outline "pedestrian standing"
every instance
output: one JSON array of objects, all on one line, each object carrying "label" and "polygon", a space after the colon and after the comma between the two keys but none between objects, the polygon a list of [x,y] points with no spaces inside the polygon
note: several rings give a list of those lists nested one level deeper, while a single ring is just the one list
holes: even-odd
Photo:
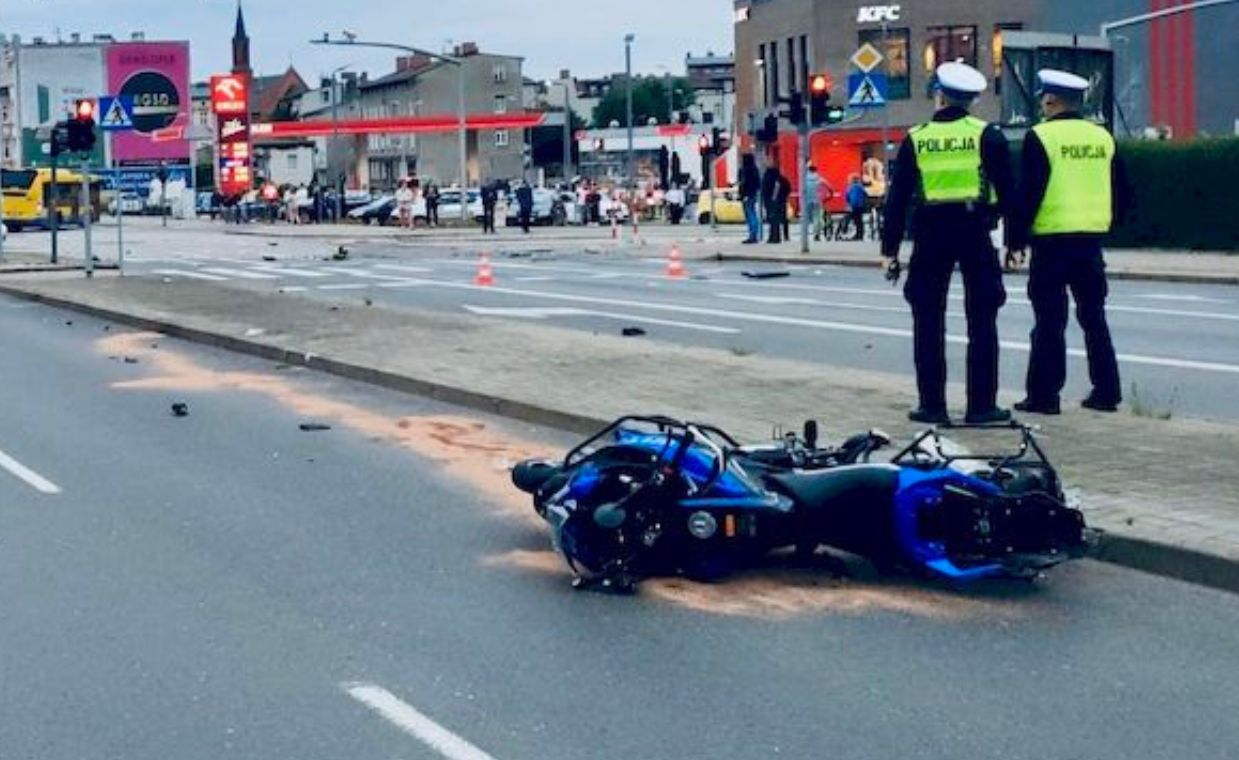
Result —
[{"label": "pedestrian standing", "polygon": [[778,181],[775,202],[775,212],[782,229],[782,240],[791,242],[790,227],[789,201],[791,197],[792,187],[789,178],[780,171],[778,177]]},{"label": "pedestrian standing", "polygon": [[1127,182],[1114,138],[1103,128],[1083,118],[1080,112],[1089,81],[1069,72],[1046,69],[1038,73],[1040,103],[1045,119],[1026,134],[1022,157],[1022,183],[1014,242],[1021,254],[1025,240],[1030,239],[1032,252],[1027,290],[1035,315],[1025,399],[1015,405],[1020,412],[1060,414],[1060,395],[1066,379],[1066,348],[1064,335],[1068,319],[1068,288],[1074,296],[1078,321],[1084,333],[1092,392],[1081,402],[1084,408],[1102,412],[1116,412],[1122,400],[1119,370],[1105,311],[1108,289],[1101,241],[1127,205]]},{"label": "pedestrian standing", "polygon": [[483,233],[496,233],[495,224],[495,214],[498,197],[498,192],[494,182],[483,185],[481,192],[481,198],[483,209]]},{"label": "pedestrian standing", "polygon": [[672,225],[680,225],[685,211],[686,199],[685,193],[683,189],[680,185],[676,184],[665,194],[665,201],[668,208],[669,220]]},{"label": "pedestrian standing", "polygon": [[533,210],[534,202],[532,189],[528,182],[523,182],[516,191],[516,198],[518,205],[519,220],[522,230],[525,234],[529,234]]},{"label": "pedestrian standing", "polygon": [[748,235],[743,244],[754,244],[759,242],[761,237],[761,218],[758,204],[762,189],[762,178],[757,166],[756,159],[752,153],[746,153],[743,157],[739,180],[740,190],[746,224],[748,229]]},{"label": "pedestrian standing", "polygon": [[440,193],[437,184],[432,181],[427,183],[424,193],[427,217],[427,225],[435,227],[439,226],[439,215]]},{"label": "pedestrian standing", "polygon": [[782,242],[781,237],[782,226],[777,209],[777,203],[776,196],[778,192],[780,174],[776,166],[772,163],[765,171],[762,177],[761,188],[762,205],[766,221],[769,227],[769,231],[767,239],[767,244],[777,244]]},{"label": "pedestrian standing", "polygon": [[846,194],[846,199],[849,215],[849,223],[853,231],[852,241],[863,241],[865,229],[865,214],[868,202],[868,196],[863,185],[861,177],[854,173],[850,178],[850,182]]},{"label": "pedestrian standing", "polygon": [[411,228],[413,202],[414,198],[413,192],[407,181],[401,180],[395,194],[395,200],[397,209],[399,224],[401,228]]},{"label": "pedestrian standing", "polygon": [[969,115],[968,108],[988,84],[982,73],[962,63],[948,63],[937,68],[935,97],[937,110],[931,121],[911,129],[900,147],[882,235],[882,253],[887,259],[887,279],[896,284],[900,277],[899,249],[904,236],[908,209],[914,208],[914,246],[904,295],[912,308],[919,407],[908,414],[915,423],[949,424],[946,399],[945,323],[948,291],[955,267],[960,266],[965,289],[964,305],[967,321],[967,423],[976,425],[1010,420],[1010,412],[997,406],[999,344],[996,319],[1006,299],[998,256],[990,237],[1000,215],[1006,216],[1010,225],[1009,205],[1013,202],[1014,190],[1007,143],[999,128]]},{"label": "pedestrian standing", "polygon": [[289,184],[285,189],[283,196],[284,209],[286,221],[291,224],[298,224],[296,202],[296,194],[294,188]]}]

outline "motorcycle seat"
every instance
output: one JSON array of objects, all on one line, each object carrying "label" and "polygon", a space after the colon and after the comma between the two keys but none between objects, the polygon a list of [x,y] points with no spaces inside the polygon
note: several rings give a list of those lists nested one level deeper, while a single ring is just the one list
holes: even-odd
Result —
[{"label": "motorcycle seat", "polygon": [[795,500],[798,507],[811,511],[823,509],[827,510],[870,507],[875,508],[890,503],[898,484],[900,469],[894,465],[855,465],[815,471],[798,471],[787,473],[775,473],[768,476],[773,487]]}]

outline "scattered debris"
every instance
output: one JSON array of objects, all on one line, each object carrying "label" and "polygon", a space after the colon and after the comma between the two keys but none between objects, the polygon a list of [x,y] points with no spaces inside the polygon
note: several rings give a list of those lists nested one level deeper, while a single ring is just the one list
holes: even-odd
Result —
[{"label": "scattered debris", "polygon": [[261,335],[265,333],[265,330],[258,328],[250,328],[245,331],[244,336],[247,337],[256,337]]},{"label": "scattered debris", "polygon": [[288,364],[284,363],[285,364],[278,364],[273,368],[277,371],[285,371],[293,368],[293,365]]},{"label": "scattered debris", "polygon": [[153,343],[149,345],[152,350],[158,350],[159,348],[159,344],[157,343]]},{"label": "scattered debris", "polygon": [[329,311],[333,311],[333,312],[341,310],[340,309],[340,307],[336,305],[333,305],[329,307]]},{"label": "scattered debris", "polygon": [[373,306],[373,302],[371,298],[367,297],[365,298],[364,299],[364,304],[368,307]]},{"label": "scattered debris", "polygon": [[310,432],[315,432],[328,431],[332,429],[331,426],[321,423],[303,423],[299,426],[301,431]]},{"label": "scattered debris", "polygon": [[631,327],[626,327],[621,330],[621,334],[625,337],[637,337],[647,335],[647,331],[639,327]]},{"label": "scattered debris", "polygon": [[349,251],[344,245],[340,245],[337,250],[335,254],[332,256],[333,260],[340,261],[346,260],[349,256]]},{"label": "scattered debris", "polygon": [[66,326],[71,326],[74,324],[72,320],[66,320],[65,323]]},{"label": "scattered debris", "polygon": [[166,284],[170,284],[173,280],[169,277],[165,277],[163,278],[162,279],[162,283]]},{"label": "scattered debris", "polygon": [[874,346],[872,343],[866,343],[864,347],[865,350],[873,350]]},{"label": "scattered debris", "polygon": [[279,243],[274,241],[270,241],[266,244],[270,247],[275,247],[279,245]]},{"label": "scattered debris", "polygon": [[103,328],[104,331],[110,331],[111,327],[110,325],[104,325]]},{"label": "scattered debris", "polygon": [[263,255],[261,260],[268,262],[276,262],[277,258],[273,255]]},{"label": "scattered debris", "polygon": [[790,270],[746,270],[742,272],[742,276],[752,279],[770,279],[790,277]]},{"label": "scattered debris", "polygon": [[123,361],[127,364],[135,364],[139,363],[138,358],[130,356],[126,356]]},{"label": "scattered debris", "polygon": [[188,404],[181,402],[171,404],[171,410],[174,417],[187,417],[189,414],[189,409]]}]

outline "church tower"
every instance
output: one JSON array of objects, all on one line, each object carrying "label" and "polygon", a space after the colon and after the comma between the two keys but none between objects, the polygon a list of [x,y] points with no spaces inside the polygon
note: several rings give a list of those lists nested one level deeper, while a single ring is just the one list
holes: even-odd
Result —
[{"label": "church tower", "polygon": [[252,74],[250,59],[250,41],[246,32],[240,0],[238,0],[235,30],[232,41],[233,73]]}]

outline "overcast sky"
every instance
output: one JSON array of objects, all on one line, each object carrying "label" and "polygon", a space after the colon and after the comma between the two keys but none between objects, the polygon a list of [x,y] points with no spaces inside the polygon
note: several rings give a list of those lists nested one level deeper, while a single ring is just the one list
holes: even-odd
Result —
[{"label": "overcast sky", "polygon": [[[308,81],[343,64],[357,64],[374,75],[393,69],[394,53],[309,46],[308,40],[329,31],[335,36],[345,28],[366,39],[407,44],[441,51],[448,42],[475,41],[486,51],[525,56],[525,75],[541,79],[555,76],[564,66],[582,77],[623,71],[623,35],[635,33],[634,71],[660,73],[659,64],[682,73],[684,53],[730,52],[733,46],[731,0],[430,0],[244,0],[244,5],[255,70],[262,74],[280,73],[292,62]],[[189,39],[195,80],[228,69],[236,0],[0,0],[0,32],[20,34],[26,40],[37,34],[51,39],[80,31],[85,39],[96,33],[108,33],[125,40],[132,31],[145,31],[148,39]]]}]

